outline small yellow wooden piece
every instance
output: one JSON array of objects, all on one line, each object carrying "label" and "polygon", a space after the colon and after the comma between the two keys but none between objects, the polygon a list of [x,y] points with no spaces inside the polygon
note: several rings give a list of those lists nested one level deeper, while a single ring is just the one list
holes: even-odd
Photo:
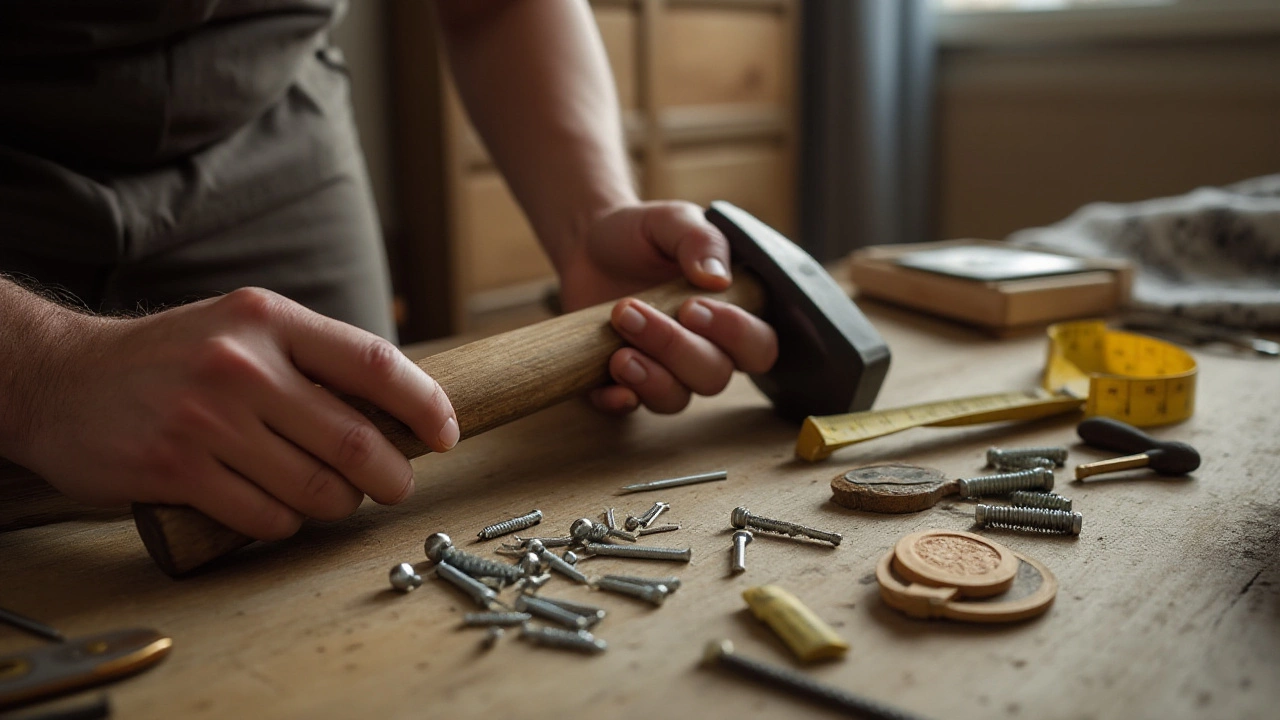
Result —
[{"label": "small yellow wooden piece", "polygon": [[746,589],[742,595],[753,614],[776,632],[801,661],[805,662],[842,657],[849,648],[848,644],[828,625],[789,592],[777,586],[768,585]]}]

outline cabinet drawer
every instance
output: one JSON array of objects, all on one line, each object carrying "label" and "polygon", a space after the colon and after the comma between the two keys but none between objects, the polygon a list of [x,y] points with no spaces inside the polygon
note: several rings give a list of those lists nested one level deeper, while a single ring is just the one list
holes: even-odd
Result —
[{"label": "cabinet drawer", "polygon": [[673,197],[697,203],[704,206],[714,199],[726,200],[741,207],[789,237],[794,233],[794,187],[788,153],[778,144],[766,143],[732,144],[674,150],[669,153],[669,182]]},{"label": "cabinet drawer", "polygon": [[657,94],[660,106],[733,104],[782,105],[787,104],[791,84],[790,31],[784,15],[775,9],[700,8],[672,8],[662,16],[659,45]]}]

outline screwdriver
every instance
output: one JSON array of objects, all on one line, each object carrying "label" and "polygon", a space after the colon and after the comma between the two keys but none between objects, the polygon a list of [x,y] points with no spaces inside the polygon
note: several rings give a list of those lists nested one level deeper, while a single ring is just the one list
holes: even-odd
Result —
[{"label": "screwdriver", "polygon": [[1075,479],[1079,480],[1094,475],[1144,467],[1149,467],[1162,475],[1184,475],[1198,468],[1201,461],[1199,453],[1190,444],[1174,441],[1160,441],[1130,425],[1114,419],[1102,417],[1094,417],[1082,421],[1076,429],[1080,437],[1087,445],[1120,452],[1134,453],[1123,457],[1079,465],[1075,469]]}]

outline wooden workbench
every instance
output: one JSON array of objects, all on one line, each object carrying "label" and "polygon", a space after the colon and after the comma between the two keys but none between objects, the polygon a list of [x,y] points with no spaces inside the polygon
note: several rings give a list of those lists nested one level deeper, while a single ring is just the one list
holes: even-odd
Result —
[{"label": "wooden workbench", "polygon": [[[1045,616],[1016,625],[987,627],[906,619],[879,601],[873,566],[898,537],[920,528],[971,528],[972,504],[955,500],[911,516],[880,516],[848,511],[829,502],[828,481],[848,466],[890,459],[933,466],[955,477],[978,474],[987,445],[1070,444],[1073,464],[1110,456],[1077,444],[1071,416],[1014,426],[913,430],[842,451],[825,463],[809,465],[792,459],[796,428],[774,417],[749,382],[739,378],[722,397],[698,400],[681,416],[604,419],[580,402],[564,405],[465,443],[449,454],[418,459],[418,491],[403,507],[366,506],[347,522],[309,528],[291,541],[249,549],[211,572],[177,582],[155,570],[127,520],[66,522],[0,534],[0,605],[41,618],[74,636],[129,626],[160,628],[174,637],[174,652],[159,667],[109,690],[119,718],[344,717],[825,717],[823,710],[697,666],[705,640],[726,637],[751,656],[792,665],[785,647],[747,613],[739,593],[754,584],[777,583],[791,590],[842,632],[853,648],[846,659],[810,669],[815,677],[933,718],[1274,717],[1280,698],[1280,362],[1201,352],[1198,413],[1188,422],[1153,433],[1197,445],[1205,461],[1191,479],[1167,479],[1136,472],[1082,485],[1059,482],[1086,519],[1079,538],[988,531],[992,537],[1050,566],[1062,584],[1057,603]],[[443,530],[467,546],[481,525],[538,507],[546,514],[539,534],[563,534],[572,520],[616,506],[622,517],[661,498],[684,530],[646,539],[649,543],[693,546],[693,562],[685,565],[597,559],[583,561],[589,573],[680,574],[685,585],[658,610],[554,579],[544,593],[601,604],[611,612],[597,630],[611,648],[598,658],[533,647],[509,635],[488,653],[478,648],[483,632],[458,628],[470,601],[434,578],[409,596],[388,590],[387,570],[400,561],[423,562],[422,538]],[[1045,346],[1040,336],[998,340],[890,308],[867,306],[895,355],[878,407],[1035,385]],[[729,513],[736,506],[844,533],[838,549],[761,536],[748,548],[748,573],[728,574]],[[614,495],[621,484],[726,468],[729,481],[629,496]],[[0,627],[0,654],[36,643]]]}]

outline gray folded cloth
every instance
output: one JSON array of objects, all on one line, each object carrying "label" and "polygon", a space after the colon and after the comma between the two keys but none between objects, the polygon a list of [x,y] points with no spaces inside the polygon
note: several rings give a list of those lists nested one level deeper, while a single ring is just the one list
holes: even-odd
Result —
[{"label": "gray folded cloth", "polygon": [[1280,329],[1280,174],[1251,179],[1221,188],[1205,187],[1180,196],[1129,203],[1091,203],[1053,226],[1016,231],[1006,240],[1013,245],[1080,256],[1126,259],[1135,265],[1131,308],[1139,310],[1156,311],[1237,328]]}]

